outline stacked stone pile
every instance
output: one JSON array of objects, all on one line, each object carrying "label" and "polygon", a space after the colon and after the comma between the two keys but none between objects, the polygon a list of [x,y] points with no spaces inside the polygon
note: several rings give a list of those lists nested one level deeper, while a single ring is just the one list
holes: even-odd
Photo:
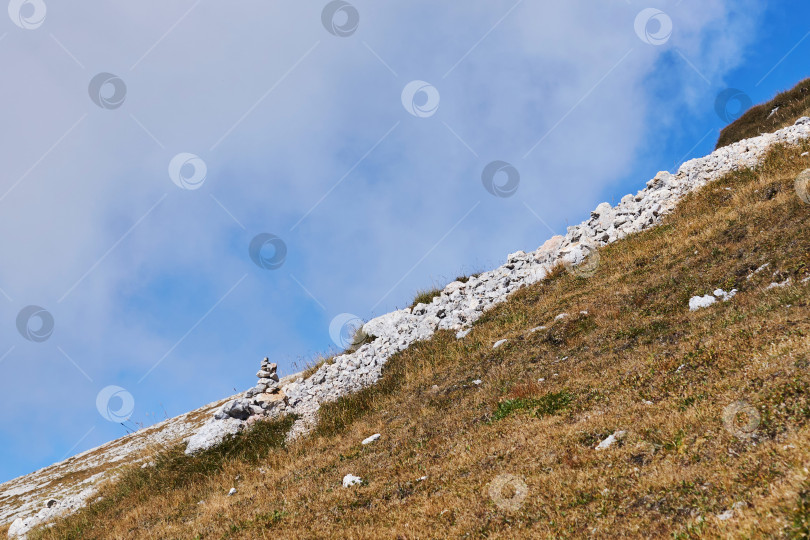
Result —
[{"label": "stacked stone pile", "polygon": [[271,363],[266,356],[261,363],[261,368],[257,373],[258,381],[257,385],[246,392],[244,398],[237,398],[225,404],[214,416],[218,421],[230,418],[241,420],[247,420],[250,416],[265,415],[277,405],[283,403],[286,397],[279,385],[279,377],[277,373],[277,364]]},{"label": "stacked stone pile", "polygon": [[771,146],[778,143],[793,144],[810,136],[810,118],[801,118],[792,126],[773,133],[741,141],[717,150],[708,156],[684,162],[676,174],[661,171],[635,195],[626,195],[616,207],[601,202],[584,223],[568,228],[565,235],[552,237],[533,253],[519,251],[508,256],[506,265],[461,282],[452,282],[430,303],[392,312],[373,319],[363,326],[364,334],[377,337],[353,352],[337,356],[331,364],[323,364],[313,375],[279,386],[277,377],[267,376],[275,373],[275,366],[265,359],[259,372],[260,384],[246,393],[245,398],[231,401],[188,442],[187,454],[214,444],[224,436],[241,428],[248,417],[270,418],[290,412],[300,417],[291,430],[292,438],[308,432],[314,424],[320,404],[359,390],[377,381],[388,358],[417,341],[429,339],[439,329],[455,330],[459,339],[484,312],[507,300],[509,295],[520,288],[542,280],[555,265],[562,263],[572,269],[588,259],[594,249],[656,225],[687,194],[737,169],[756,166]]},{"label": "stacked stone pile", "polygon": [[279,383],[279,377],[277,374],[277,363],[271,363],[266,356],[262,361],[260,369],[257,373],[258,381],[257,386],[247,392],[249,397],[266,393],[269,394],[276,394],[280,392]]}]

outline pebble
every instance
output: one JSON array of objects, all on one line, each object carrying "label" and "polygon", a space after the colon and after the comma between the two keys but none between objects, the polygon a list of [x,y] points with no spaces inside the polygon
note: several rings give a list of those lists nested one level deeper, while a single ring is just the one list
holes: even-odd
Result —
[{"label": "pebble", "polygon": [[362,480],[360,477],[350,474],[346,474],[348,475],[344,476],[342,484],[344,488],[347,488],[356,485],[362,484]]},{"label": "pebble", "polygon": [[362,445],[366,445],[376,441],[381,437],[381,434],[377,433],[368,437],[361,442]]},{"label": "pebble", "polygon": [[595,450],[603,450],[608,448],[613,445],[616,441],[620,440],[626,435],[626,431],[616,431],[601,442],[595,447]]},{"label": "pebble", "polygon": [[787,286],[791,285],[792,281],[789,277],[787,279],[781,282],[773,282],[768,285],[765,289],[766,290],[770,290],[776,288],[783,288]]},{"label": "pebble", "polygon": [[695,311],[699,309],[705,308],[710,306],[717,302],[716,298],[711,295],[707,295],[703,296],[693,296],[689,301],[689,311]]}]

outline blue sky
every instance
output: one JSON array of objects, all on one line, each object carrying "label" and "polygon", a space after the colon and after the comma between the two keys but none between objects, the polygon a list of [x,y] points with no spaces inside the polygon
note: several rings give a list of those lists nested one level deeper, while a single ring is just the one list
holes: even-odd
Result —
[{"label": "blue sky", "polygon": [[[118,3],[89,0],[80,6],[13,0],[0,24],[1,120],[0,263],[0,393],[4,414],[0,420],[0,482],[124,435],[130,429],[174,416],[251,386],[261,357],[269,356],[288,374],[317,354],[335,350],[329,323],[345,312],[366,319],[409,304],[416,290],[501,264],[509,252],[534,249],[554,233],[582,220],[598,204],[637,190],[655,173],[711,151],[724,122],[715,111],[716,96],[728,88],[738,88],[756,104],[807,76],[809,6],[797,1],[780,2],[777,9],[755,1],[705,0],[697,11],[682,1],[542,2],[538,0],[438,3],[425,0],[338,3],[247,0],[236,6],[206,0]],[[521,177],[516,193],[495,197],[482,185],[482,169],[496,159],[512,164]],[[270,246],[248,252],[256,237],[280,239],[285,255]]]}]

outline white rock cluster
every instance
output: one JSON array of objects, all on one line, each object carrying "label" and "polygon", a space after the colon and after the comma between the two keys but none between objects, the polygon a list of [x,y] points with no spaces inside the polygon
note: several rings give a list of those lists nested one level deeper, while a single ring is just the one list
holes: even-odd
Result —
[{"label": "white rock cluster", "polygon": [[561,262],[569,267],[575,267],[588,258],[594,247],[602,246],[658,224],[664,215],[672,211],[683,196],[734,170],[755,166],[771,146],[778,143],[792,144],[810,136],[810,117],[798,119],[795,125],[773,133],[741,141],[717,150],[708,156],[685,162],[675,175],[661,171],[635,195],[626,195],[615,208],[608,203],[600,203],[587,221],[568,228],[566,235],[553,237],[533,252],[518,251],[509,255],[503,266],[470,278],[466,282],[454,281],[428,304],[421,303],[410,309],[401,309],[373,319],[363,326],[363,331],[374,338],[354,351],[337,356],[332,364],[324,364],[308,378],[299,378],[281,387],[280,393],[287,397],[266,408],[256,405],[257,388],[247,392],[243,400],[228,404],[189,443],[189,453],[213,444],[244,426],[248,417],[272,418],[287,413],[300,415],[288,437],[294,438],[308,432],[314,424],[320,405],[361,389],[378,381],[387,359],[417,341],[429,339],[437,330],[453,330],[460,339],[484,312],[505,301],[509,295],[520,288],[542,280],[555,265]]},{"label": "white rock cluster", "polygon": [[34,514],[24,518],[19,517],[13,521],[9,529],[8,534],[9,538],[25,538],[32,529],[57,517],[74,512],[85,505],[88,499],[95,494],[95,489],[88,488],[75,495],[69,496],[61,500],[52,499],[47,502],[46,506]]},{"label": "white rock cluster", "polygon": [[718,298],[725,302],[730,300],[738,293],[737,288],[727,292],[719,288],[713,291],[712,295],[696,296],[691,297],[689,301],[689,307],[690,311],[694,311],[711,306],[716,303]]}]

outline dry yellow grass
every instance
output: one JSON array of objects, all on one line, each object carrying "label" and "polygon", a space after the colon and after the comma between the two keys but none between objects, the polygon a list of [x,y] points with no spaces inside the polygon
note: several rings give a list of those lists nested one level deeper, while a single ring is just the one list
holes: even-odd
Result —
[{"label": "dry yellow grass", "polygon": [[[810,272],[810,209],[793,192],[793,177],[810,164],[803,147],[774,149],[758,170],[733,173],[684,200],[663,225],[603,248],[598,273],[586,280],[558,271],[548,281],[521,290],[506,303],[487,313],[463,341],[444,331],[390,359],[379,385],[323,409],[319,434],[251,461],[230,456],[213,473],[192,477],[181,487],[153,492],[131,483],[126,491],[111,485],[104,492],[113,504],[94,505],[38,534],[37,538],[442,538],[446,537],[539,538],[627,537],[638,538],[760,538],[796,535],[807,510],[800,511],[800,493],[807,488],[810,453],[810,307],[810,283],[800,283]],[[749,436],[735,436],[723,423],[724,409],[740,400],[755,408],[761,420]],[[688,298],[719,288],[740,290],[735,298],[695,312],[687,310]],[[626,437],[606,451],[593,448],[615,430],[626,430]],[[496,420],[495,412],[510,398],[530,403]],[[559,407],[537,409],[547,395],[572,396]],[[340,482],[347,472],[362,477],[365,484],[344,490]],[[747,507],[725,522],[716,516],[742,501]],[[789,278],[793,286],[764,290],[769,283]],[[365,447],[359,441],[376,432],[383,436]],[[752,271],[766,263],[771,267],[748,278]],[[493,351],[494,341],[509,338],[509,342]],[[499,496],[496,487],[511,478]],[[548,329],[530,333],[539,324]],[[563,311],[571,316],[554,320]]]},{"label": "dry yellow grass", "polygon": [[770,133],[793,124],[800,117],[810,115],[810,79],[805,79],[789,90],[779,93],[769,101],[752,107],[735,121],[722,130],[715,148],[722,147],[747,138],[755,137],[764,133]]}]

